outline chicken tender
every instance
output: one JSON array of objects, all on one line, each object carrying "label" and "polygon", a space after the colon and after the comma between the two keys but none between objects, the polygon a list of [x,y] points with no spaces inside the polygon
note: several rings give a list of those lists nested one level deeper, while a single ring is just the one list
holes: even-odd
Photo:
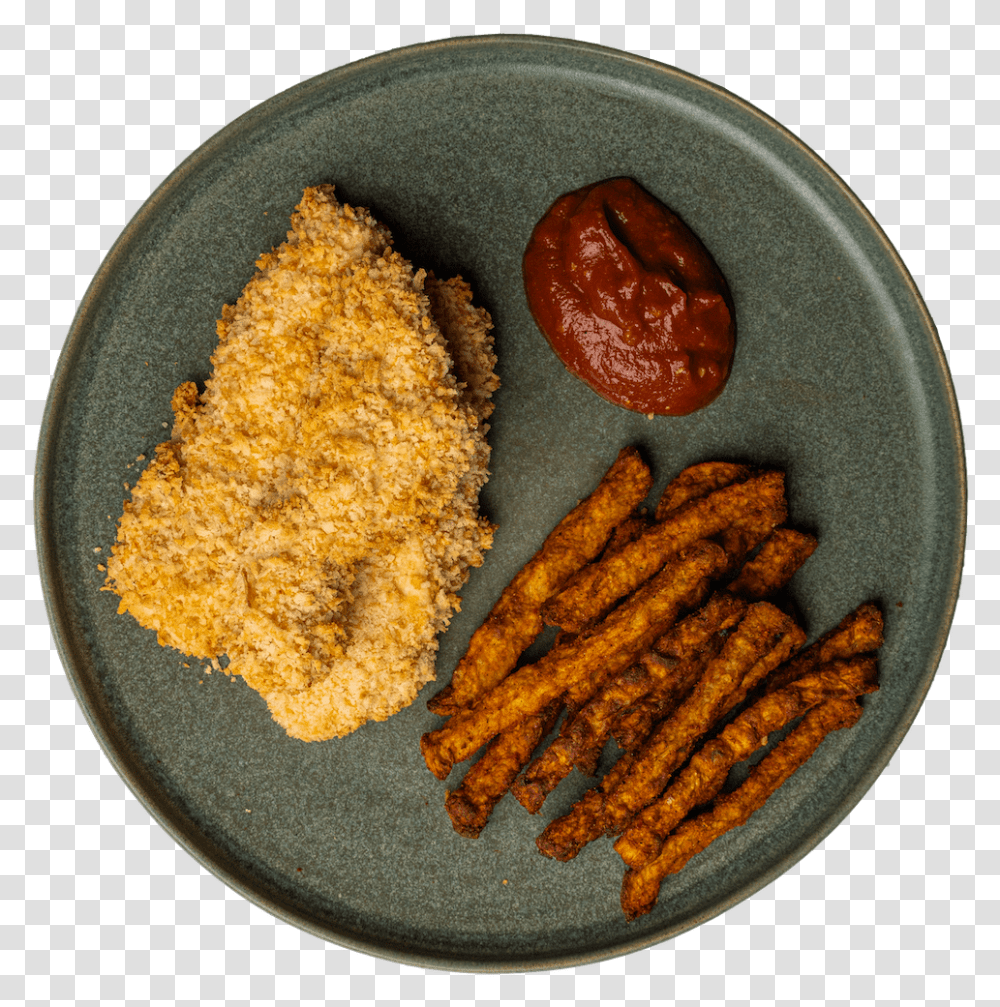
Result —
[{"label": "chicken tender", "polygon": [[203,394],[190,382],[173,395],[174,428],[126,502],[108,568],[107,586],[121,597],[119,608],[156,632],[160,643],[204,659],[228,654],[229,670],[262,694],[275,718],[291,736],[309,741],[342,736],[369,720],[382,720],[410,703],[435,673],[436,638],[459,605],[458,590],[491,543],[493,527],[478,514],[478,494],[487,477],[489,397],[496,386],[489,315],[471,305],[471,292],[460,278],[439,283],[392,251],[392,235],[366,211],[338,203],[332,185],[306,189],[284,244],[259,258],[256,272],[235,305],[223,307],[210,377]]}]

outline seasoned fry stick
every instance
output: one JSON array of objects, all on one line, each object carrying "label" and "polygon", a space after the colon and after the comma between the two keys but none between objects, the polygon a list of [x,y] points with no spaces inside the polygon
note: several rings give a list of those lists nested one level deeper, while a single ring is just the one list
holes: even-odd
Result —
[{"label": "seasoned fry stick", "polygon": [[729,829],[743,824],[813,754],[827,734],[835,730],[852,726],[860,717],[862,709],[853,698],[826,701],[808,712],[800,725],[754,767],[741,787],[717,800],[710,811],[681,825],[667,840],[658,858],[640,869],[626,871],[621,889],[621,905],[627,919],[631,920],[652,910],[655,906],[663,879],[669,874],[677,872],[696,854]]},{"label": "seasoned fry stick", "polygon": [[454,763],[468,758],[485,742],[520,719],[535,714],[585,676],[593,678],[597,685],[622,671],[685,610],[699,603],[707,592],[709,579],[726,565],[726,555],[717,544],[701,541],[687,550],[611,614],[597,627],[550,651],[536,663],[515,671],[476,703],[474,707],[459,714],[437,730],[423,735],[420,746],[429,769],[440,779],[445,779]]},{"label": "seasoned fry stick", "polygon": [[575,714],[568,717],[560,734],[532,763],[512,788],[513,795],[532,814],[538,812],[549,793],[576,767],[588,775],[594,775],[599,757],[610,734],[610,726],[615,713],[636,696],[647,692],[658,683],[667,692],[672,685],[674,691],[693,688],[707,659],[697,654],[687,661],[667,660],[647,653],[641,660],[602,688],[588,704]]},{"label": "seasoned fry stick", "polygon": [[590,790],[563,816],[551,823],[537,844],[544,854],[563,861],[574,858],[582,847],[606,831],[620,831],[636,812],[658,796],[672,772],[685,760],[699,738],[713,722],[744,699],[750,688],[800,644],[804,636],[792,620],[768,603],[756,603],[726,642],[718,656],[709,662],[705,672],[692,693],[670,718],[660,725],[640,751],[630,756],[627,771],[619,772],[612,786],[606,778],[599,789]]},{"label": "seasoned fry stick", "polygon": [[[735,625],[746,611],[747,602],[727,592],[715,592],[701,609],[684,618],[654,644],[657,653],[662,654],[668,661],[657,660],[656,654],[650,652],[639,657],[645,673],[627,671],[629,682],[620,677],[607,683],[588,702],[577,702],[582,690],[574,689],[567,693],[567,706],[580,706],[579,713],[565,722],[563,732],[568,735],[580,732],[574,743],[573,764],[585,772],[599,754],[619,719],[616,713],[628,711],[647,694],[651,694],[650,710],[665,714],[681,702],[695,685],[692,675],[700,674],[709,658],[718,652],[710,648],[718,633]],[[588,753],[587,740],[588,736],[593,746]],[[644,739],[652,725],[650,720]],[[695,660],[700,654],[703,660]]]},{"label": "seasoned fry stick", "polygon": [[745,466],[731,463],[710,461],[693,465],[683,470],[667,485],[656,507],[655,520],[662,521],[666,516],[691,500],[703,497],[713,491],[734,483],[744,481],[750,476],[750,470]]},{"label": "seasoned fry stick", "polygon": [[674,779],[663,795],[639,813],[614,846],[628,867],[638,868],[655,859],[661,851],[665,838],[681,821],[691,809],[712,799],[723,788],[731,767],[747,758],[767,742],[768,735],[781,729],[811,708],[829,699],[853,698],[876,690],[877,666],[873,657],[828,663],[779,690],[766,694],[725,728],[719,737],[705,744]]},{"label": "seasoned fry stick", "polygon": [[749,514],[741,519],[740,523],[724,530],[712,539],[723,547],[730,559],[730,564],[723,576],[732,577],[742,570],[750,553],[773,533],[775,516],[774,511],[760,511]]},{"label": "seasoned fry stick", "polygon": [[655,725],[672,711],[663,707],[656,696],[650,695],[641,699],[635,706],[621,714],[612,726],[610,734],[623,751],[635,751],[644,744]]},{"label": "seasoned fry stick", "polygon": [[[638,697],[630,707],[624,708],[611,724],[609,732],[623,750],[633,751],[645,742],[655,724],[673,711],[689,694],[696,682],[684,679],[678,688],[668,679],[661,685],[655,685],[644,697]],[[698,619],[705,620],[705,629],[718,631],[728,629],[738,621],[746,611],[746,601],[728,591],[714,593],[702,609],[683,620],[672,630],[654,644],[654,650],[669,657],[688,652],[681,634],[693,629]],[[711,636],[695,636],[689,642],[689,646],[710,646]],[[706,659],[717,656],[717,648],[706,654]]]},{"label": "seasoned fry stick", "polygon": [[[511,790],[515,797],[531,814],[539,811],[547,795],[575,768],[592,776],[602,751],[616,724],[624,726],[615,736],[621,748],[634,749],[646,739],[654,723],[673,710],[688,695],[710,654],[700,664],[692,657],[711,640],[712,635],[735,624],[746,610],[746,602],[739,596],[742,592],[756,600],[784,586],[817,545],[814,537],[788,529],[775,529],[753,561],[748,562],[738,578],[723,592],[716,592],[703,608],[682,620],[655,645],[659,651],[683,662],[668,666],[649,655],[607,684],[574,714],[567,718],[558,737],[535,759]],[[648,701],[635,708],[635,704],[650,694]],[[568,696],[570,707],[574,706],[572,694]]]},{"label": "seasoned fry stick", "polygon": [[769,472],[738,484],[731,485],[683,505],[635,541],[614,554],[582,569],[542,608],[545,622],[573,631],[581,629],[610,609],[613,605],[655,574],[671,556],[697,540],[715,535],[728,529],[759,524],[763,516],[772,528],[784,522],[787,515],[784,493],[784,475],[779,472]]},{"label": "seasoned fry stick", "polygon": [[471,767],[459,787],[447,794],[445,805],[456,832],[468,838],[477,838],[487,822],[493,809],[506,792],[539,743],[552,729],[560,711],[560,702],[554,701],[540,713],[512,726],[493,739],[483,756]]},{"label": "seasoned fry stick", "polygon": [[[636,751],[645,743],[656,724],[672,714],[691,693],[701,678],[709,661],[715,658],[721,650],[725,636],[720,633],[706,647],[702,653],[691,659],[679,663],[674,670],[675,677],[658,684],[633,707],[615,719],[608,731],[621,749],[627,751]],[[642,661],[650,660],[656,656],[652,652],[643,656]]]},{"label": "seasoned fry stick", "polygon": [[879,649],[883,642],[883,618],[877,607],[871,603],[864,603],[842,620],[840,624],[774,672],[766,683],[768,691],[778,689],[799,677],[814,670],[820,665],[836,659],[848,659],[857,655],[872,652]]},{"label": "seasoned fry stick", "polygon": [[777,528],[764,542],[757,556],[747,562],[737,577],[726,588],[733,593],[751,600],[760,600],[784,586],[798,569],[815,550],[818,544],[814,536],[790,528]]},{"label": "seasoned fry stick", "polygon": [[[800,532],[782,528],[775,529],[756,557],[748,561],[738,577],[728,585],[722,597],[736,596],[752,601],[760,600],[784,587],[816,546],[815,538]],[[664,713],[662,705],[654,694],[621,714],[612,728],[611,734],[623,749],[630,750],[642,743],[648,735],[653,725]],[[669,634],[653,646],[661,652],[670,653],[670,638]],[[677,704],[670,702],[669,709]]]},{"label": "seasoned fry stick", "polygon": [[455,669],[451,683],[428,702],[429,710],[442,715],[451,715],[468,706],[499,682],[514,668],[521,654],[542,631],[541,606],[559,590],[571,576],[601,552],[613,530],[631,514],[648,493],[652,483],[650,472],[634,447],[623,449],[593,493],[579,504],[559,523],[540,549],[505,589],[486,620],[473,636],[466,654]]},{"label": "seasoned fry stick", "polygon": [[744,600],[726,591],[713,593],[703,607],[687,616],[656,640],[652,649],[665,657],[683,659],[690,657],[708,644],[718,631],[733,627],[745,616],[748,606]]},{"label": "seasoned fry stick", "polygon": [[685,761],[699,738],[721,717],[740,703],[757,683],[802,645],[806,636],[792,619],[767,602],[758,602],[751,606],[743,620],[727,640],[720,655],[712,661],[692,694],[673,716],[659,726],[639,753],[629,775],[605,801],[605,818],[608,831],[620,832],[634,815],[658,796],[675,770]]},{"label": "seasoned fry stick", "polygon": [[552,821],[536,839],[536,846],[543,855],[564,862],[573,859],[584,846],[600,837],[604,832],[603,804],[607,793],[616,787],[628,772],[634,760],[633,753],[624,753],[597,787],[588,790],[566,815]]},{"label": "seasoned fry stick", "polygon": [[[726,592],[716,592],[703,607],[680,621],[654,643],[654,649],[666,657],[686,660],[701,650],[718,631],[735,625],[746,611],[746,602]],[[583,678],[566,691],[565,705],[572,711],[578,711],[596,696],[597,692],[593,678]]]},{"label": "seasoned fry stick", "polygon": [[635,515],[628,518],[615,528],[601,556],[607,556],[619,551],[627,545],[635,541],[648,530],[652,523],[649,517],[642,515]]},{"label": "seasoned fry stick", "polygon": [[[592,736],[583,737],[583,723],[579,716],[593,706],[593,702],[575,715],[570,715],[564,723],[564,729],[548,748],[533,760],[524,773],[511,787],[511,792],[515,798],[530,814],[539,812],[545,799],[572,770],[580,750],[589,742],[595,749],[597,745]],[[626,702],[625,693],[630,687],[647,689],[650,677],[642,666],[637,664],[630,667],[608,687],[600,690],[604,707],[610,707],[617,702]],[[568,730],[565,726],[567,722],[571,725]]]}]

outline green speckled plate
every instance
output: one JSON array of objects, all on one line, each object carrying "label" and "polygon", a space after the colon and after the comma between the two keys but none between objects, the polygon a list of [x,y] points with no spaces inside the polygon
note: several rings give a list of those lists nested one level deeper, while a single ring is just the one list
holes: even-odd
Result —
[{"label": "green speckled plate", "polygon": [[[502,36],[448,41],[393,51],[322,75],[261,104],[206,142],[159,187],[113,247],[84,299],[59,363],[42,429],[36,485],[38,553],[53,630],[68,674],[99,741],[130,788],[174,838],[231,887],[275,915],[333,942],[386,958],[442,969],[522,970],[579,964],[640,949],[705,921],[773,880],[819,842],[855,805],[889,760],[919,708],[945,644],[959,585],[966,517],[960,418],[932,321],[898,255],[855,196],[825,164],[782,127],[730,93],[680,71],[616,51],[550,38]],[[246,686],[187,667],[101,593],[96,547],[106,556],[135,458],[163,439],[172,389],[182,380],[206,378],[219,308],[237,297],[259,253],[281,241],[303,186],[333,181],[342,199],[371,207],[394,231],[400,251],[442,275],[462,271],[494,318],[501,379],[492,431],[493,473],[481,503],[499,527],[494,549],[464,590],[463,610],[442,640],[438,669],[442,684],[501,589],[568,509],[590,490],[624,444],[639,444],[654,467],[656,493],[678,469],[697,460],[734,457],[785,469],[794,523],[817,532],[822,544],[793,582],[793,595],[812,637],[830,628],[861,601],[878,600],[887,615],[880,690],[855,728],[835,734],[747,825],[725,836],[665,884],[655,912],[627,925],[618,907],[621,863],[607,842],[594,843],[570,864],[553,863],[534,852],[533,837],[588,785],[574,774],[534,818],[508,797],[478,842],[454,834],[442,806],[445,788],[422,765],[418,737],[439,722],[424,707],[432,685],[409,710],[339,741],[307,745],[287,738]],[[693,226],[728,277],[737,308],[739,335],[732,380],[714,405],[689,417],[647,419],[604,402],[563,370],[532,323],[522,291],[519,260],[533,225],[558,194],[617,174],[634,177]]]}]

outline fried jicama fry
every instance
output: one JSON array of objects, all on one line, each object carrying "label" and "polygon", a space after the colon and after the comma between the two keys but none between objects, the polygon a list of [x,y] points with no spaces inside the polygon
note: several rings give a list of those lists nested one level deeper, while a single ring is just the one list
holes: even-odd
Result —
[{"label": "fried jicama fry", "polygon": [[[746,603],[731,594],[716,592],[702,608],[692,613],[670,628],[653,646],[656,651],[666,657],[685,660],[695,655],[718,631],[735,625],[746,611]],[[597,694],[594,678],[583,678],[568,690],[564,698],[567,706],[571,711],[578,711]],[[727,569],[730,562],[727,558]]]},{"label": "fried jicama fry", "polygon": [[[671,692],[661,695],[655,688],[629,708],[623,709],[611,726],[610,733],[622,750],[633,751],[643,744],[656,724],[670,714],[690,691],[689,687],[682,695]],[[781,554],[762,558],[763,550],[745,568],[755,567],[752,586],[734,581],[719,595],[724,598],[738,598],[744,609],[747,602],[760,600],[784,586],[795,571],[787,562],[787,556]],[[669,634],[654,645],[654,649],[670,651]],[[775,536],[786,529],[775,529]],[[807,557],[797,548],[803,560]]]},{"label": "fried jicama fry", "polygon": [[509,728],[493,739],[483,756],[471,767],[459,787],[447,794],[445,805],[456,832],[468,838],[477,838],[487,823],[493,809],[506,792],[539,743],[553,729],[561,708],[559,701],[554,701],[542,711]]},{"label": "fried jicama fry", "polygon": [[877,665],[874,657],[861,657],[848,661],[834,661],[776,691],[765,695],[726,726],[719,736],[705,744],[673,780],[663,795],[639,813],[615,844],[615,849],[630,868],[639,868],[655,859],[660,853],[666,836],[678,825],[691,809],[714,798],[722,788],[732,767],[750,756],[767,741],[769,734],[780,730],[813,707],[829,699],[851,699],[877,690]]},{"label": "fried jicama fry", "polygon": [[[775,529],[754,559],[746,563],[738,578],[724,592],[716,592],[701,610],[685,618],[653,646],[676,661],[671,667],[649,654],[604,687],[565,722],[559,737],[535,760],[511,791],[527,810],[536,814],[549,793],[575,768],[592,776],[604,746],[618,725],[617,741],[622,749],[633,750],[646,740],[655,722],[672,712],[693,688],[696,675],[705,668],[692,657],[711,640],[713,635],[734,625],[746,610],[745,596],[755,601],[783,587],[816,547],[816,538],[790,529]],[[571,709],[575,697],[567,696]],[[705,654],[705,662],[715,654]]]},{"label": "fried jicama fry", "polygon": [[731,485],[685,504],[651,527],[645,534],[616,553],[582,569],[543,608],[544,621],[571,631],[578,631],[603,615],[620,599],[626,596],[656,573],[670,557],[693,542],[731,529],[768,522],[770,529],[783,523],[788,514],[784,494],[784,475],[779,472],[768,472],[741,483]]},{"label": "fried jicama fry", "polygon": [[536,663],[515,671],[468,710],[458,714],[439,729],[422,736],[421,749],[429,769],[440,779],[445,779],[454,764],[471,756],[481,745],[512,724],[538,712],[586,676],[595,680],[597,686],[625,669],[686,610],[702,602],[711,579],[726,565],[726,554],[717,544],[700,541],[680,555],[654,578],[609,615],[601,624],[552,650]]},{"label": "fried jicama fry", "polygon": [[511,790],[515,797],[530,813],[537,813],[547,797],[575,766],[587,775],[594,775],[616,712],[640,695],[659,685],[664,693],[686,694],[693,688],[708,660],[707,655],[696,654],[688,660],[665,659],[648,651],[637,663],[599,690],[598,694],[578,712],[568,717],[560,734],[532,763]]},{"label": "fried jicama fry", "polygon": [[831,660],[846,659],[878,650],[883,644],[883,618],[878,608],[873,603],[864,603],[843,619],[835,629],[825,634],[783,666],[776,669],[765,684],[768,691],[778,689]]},{"label": "fried jicama fry", "polygon": [[638,753],[628,753],[627,769],[618,772],[619,763],[613,785],[607,779],[577,802],[567,814],[551,823],[537,844],[541,853],[563,861],[574,858],[582,847],[606,831],[621,831],[636,812],[659,796],[672,772],[685,760],[701,735],[719,718],[743,700],[752,686],[786,657],[791,650],[800,645],[804,635],[789,617],[768,603],[756,603],[730,635],[719,654],[710,661],[692,693],[668,719],[661,723]]},{"label": "fried jicama fry", "polygon": [[[656,723],[671,713],[690,692],[690,687],[680,694],[670,691],[662,695],[654,688],[632,706],[623,710],[615,719],[609,732],[621,749],[632,752],[645,742]],[[737,616],[720,627],[726,630],[745,610],[747,600],[759,600],[784,586],[794,571],[781,554],[772,561],[769,557],[761,558],[764,550],[756,557],[747,563],[746,568],[755,567],[753,588],[746,597],[740,593],[743,589],[741,584],[731,583],[725,591],[715,594],[702,611],[706,611],[714,599],[723,598],[742,607],[734,610]],[[667,635],[653,646],[661,652],[670,653],[672,647],[671,636]],[[777,535],[785,529],[776,529],[773,535]],[[735,584],[738,592],[732,591]]]},{"label": "fried jicama fry", "polygon": [[[690,693],[696,681],[685,679],[675,682],[668,677],[660,684],[654,685],[646,695],[639,697],[629,706],[623,708],[610,725],[609,733],[623,750],[634,751],[645,742],[656,723],[668,716]],[[679,635],[693,628],[697,619],[705,620],[707,630],[716,625],[716,632],[728,629],[742,617],[746,610],[747,601],[727,590],[714,594],[702,609],[688,617],[654,644],[654,651],[670,658],[687,651]],[[720,637],[717,648],[705,652],[706,660],[715,657],[722,642]],[[704,670],[704,666],[687,661],[684,667]],[[655,658],[652,653],[643,656],[642,661],[650,661]],[[703,645],[708,647],[711,637],[706,637]]]},{"label": "fried jicama fry", "polygon": [[711,810],[682,824],[666,841],[658,858],[638,870],[629,869],[624,876],[621,893],[621,905],[627,919],[632,920],[651,911],[655,906],[662,882],[667,875],[677,872],[696,854],[733,827],[743,825],[790,776],[807,761],[827,735],[835,730],[852,726],[860,717],[862,709],[855,699],[838,699],[827,701],[809,711],[795,729],[751,770],[747,780],[733,792],[717,799]]},{"label": "fried jicama fry", "polygon": [[783,587],[816,549],[818,542],[814,536],[790,528],[776,528],[764,542],[758,554],[746,564],[727,589],[733,593],[750,600],[760,600]]},{"label": "fried jicama fry", "polygon": [[[674,712],[691,693],[704,673],[707,663],[716,657],[723,645],[724,636],[721,632],[705,649],[702,653],[693,658],[675,665],[672,676],[656,686],[630,709],[617,716],[609,727],[609,735],[614,738],[619,748],[625,751],[636,751],[645,743],[655,726]],[[652,662],[658,658],[654,651],[642,656],[642,662]]]},{"label": "fried jicama fry", "polygon": [[542,630],[541,606],[562,588],[569,578],[601,552],[615,528],[628,518],[648,493],[652,483],[650,471],[633,446],[623,450],[593,493],[574,508],[556,527],[533,558],[525,565],[503,592],[487,618],[473,636],[466,654],[455,669],[451,683],[428,702],[429,710],[442,715],[452,715],[470,705],[508,675],[525,649],[532,643]]},{"label": "fried jicama fry", "polygon": [[627,545],[636,540],[649,529],[652,523],[650,518],[642,514],[636,514],[624,521],[614,529],[601,557],[608,556],[619,551]]},{"label": "fried jicama fry", "polygon": [[681,471],[666,487],[656,507],[655,520],[660,522],[670,513],[676,510],[689,501],[703,497],[714,491],[735,483],[745,481],[750,475],[750,469],[743,465],[724,462],[711,461],[693,465]]},{"label": "fried jicama fry", "polygon": [[628,772],[634,760],[633,753],[624,753],[597,787],[588,790],[566,815],[552,821],[536,839],[536,846],[543,855],[563,862],[573,859],[584,846],[600,837],[604,832],[603,806],[607,794],[617,786]]},{"label": "fried jicama fry", "polygon": [[671,775],[687,758],[700,737],[719,719],[744,700],[751,689],[802,645],[806,636],[790,617],[766,601],[751,605],[745,617],[727,639],[719,656],[709,663],[705,673],[693,692],[672,717],[660,724],[639,753],[628,775],[605,802],[605,819],[608,832],[621,832],[636,813],[661,794]]}]

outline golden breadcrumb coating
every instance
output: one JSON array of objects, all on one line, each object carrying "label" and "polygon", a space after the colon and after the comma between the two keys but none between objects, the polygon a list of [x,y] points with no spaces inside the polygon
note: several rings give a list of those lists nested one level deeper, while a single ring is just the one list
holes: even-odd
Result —
[{"label": "golden breadcrumb coating", "polygon": [[263,695],[275,719],[296,739],[319,740],[344,735],[369,720],[382,720],[410,703],[434,673],[437,635],[460,604],[456,593],[492,541],[492,525],[478,514],[478,494],[487,477],[489,396],[497,386],[488,313],[472,306],[470,289],[459,279],[439,283],[391,250],[391,235],[364,210],[337,203],[331,185],[306,189],[283,246],[259,258],[257,271],[234,306],[225,306],[217,326],[219,341],[204,394],[188,381],[173,394],[174,426],[126,502],[108,568],[107,585],[121,597],[119,608],[158,633],[159,643],[205,659],[228,654],[230,669]]}]

